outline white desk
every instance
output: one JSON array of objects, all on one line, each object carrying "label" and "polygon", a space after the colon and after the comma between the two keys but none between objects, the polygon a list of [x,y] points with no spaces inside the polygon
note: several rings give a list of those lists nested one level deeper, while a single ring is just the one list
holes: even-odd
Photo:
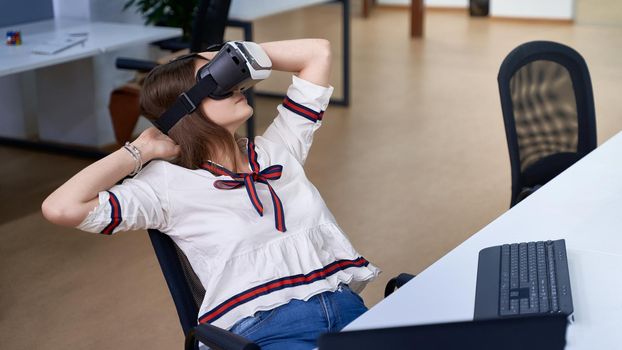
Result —
[{"label": "white desk", "polygon": [[349,330],[468,320],[473,319],[478,256],[478,252],[485,247],[507,243],[565,238],[567,247],[575,321],[569,326],[567,336],[567,349],[622,349],[622,246],[622,133],[619,133],[529,197],[488,225],[421,273],[415,278],[345,328]]},{"label": "white desk", "polygon": [[[56,19],[9,27],[0,28],[0,33],[5,33],[13,28],[18,28],[21,32],[23,45],[17,46],[0,45],[0,77],[7,75],[63,63],[134,45],[142,44],[178,36],[182,33],[181,29],[175,28],[156,27],[116,23],[94,22],[88,22],[80,20]],[[61,38],[70,33],[88,33],[88,40],[82,45],[78,45],[53,55],[42,55],[30,53],[33,47],[46,41],[56,38]]]},{"label": "white desk", "polygon": [[[110,119],[107,108],[110,91],[122,82],[115,81],[114,56],[106,53],[123,48],[135,48],[153,41],[175,37],[181,35],[181,29],[115,23],[93,22],[81,20],[56,19],[0,28],[0,32],[4,33],[8,30],[20,30],[23,42],[21,46],[0,45],[0,102],[1,108],[0,135],[20,139],[28,138],[27,114],[34,114],[39,138],[46,141],[91,146],[101,146],[114,140]],[[31,53],[32,47],[48,40],[62,37],[69,33],[88,33],[88,38],[84,45],[78,45],[53,55],[40,55]],[[34,70],[34,77],[28,86],[24,88],[21,74]],[[31,113],[24,108],[32,108]]]}]

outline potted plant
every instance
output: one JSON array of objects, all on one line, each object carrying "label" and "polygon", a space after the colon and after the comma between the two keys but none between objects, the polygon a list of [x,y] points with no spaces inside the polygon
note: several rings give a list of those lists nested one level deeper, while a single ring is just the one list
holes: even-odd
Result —
[{"label": "potted plant", "polygon": [[191,28],[194,15],[199,0],[130,0],[125,3],[123,10],[126,10],[131,7],[135,7],[137,12],[141,13],[145,20],[145,24],[151,24],[159,26],[165,26],[182,28],[183,34],[181,41],[186,42],[190,39]]}]

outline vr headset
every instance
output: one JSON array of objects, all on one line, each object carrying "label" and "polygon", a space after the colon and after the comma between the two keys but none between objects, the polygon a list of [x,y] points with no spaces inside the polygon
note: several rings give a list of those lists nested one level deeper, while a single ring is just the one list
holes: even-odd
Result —
[{"label": "vr headset", "polygon": [[[223,44],[209,47],[207,51],[218,51],[214,58],[200,68],[196,76],[197,82],[191,89],[181,94],[169,109],[152,123],[165,134],[183,117],[195,111],[202,101],[208,97],[214,99],[224,99],[229,97],[236,91],[243,91],[251,87],[260,81],[266,79],[271,73],[272,62],[263,49],[257,44],[253,42],[227,42]],[[178,58],[173,61],[190,58],[205,58],[197,53],[193,53]]]}]

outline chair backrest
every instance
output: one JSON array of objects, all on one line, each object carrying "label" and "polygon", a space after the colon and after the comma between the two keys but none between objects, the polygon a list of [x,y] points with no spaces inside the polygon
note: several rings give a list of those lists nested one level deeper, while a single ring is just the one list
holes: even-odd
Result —
[{"label": "chair backrest", "polygon": [[194,21],[193,21],[190,45],[190,52],[197,52],[203,51],[210,45],[223,43],[224,36],[231,0],[201,0],[198,5]]},{"label": "chair backrest", "polygon": [[579,53],[567,46],[549,41],[534,41],[520,45],[509,53],[501,65],[498,76],[499,90],[511,165],[512,188],[511,207],[519,201],[519,196],[525,188],[543,185],[596,147],[596,128],[593,95],[590,77],[586,62]]},{"label": "chair backrest", "polygon": [[188,49],[192,52],[199,52],[214,44],[221,44],[224,40],[224,34],[227,22],[231,0],[200,0],[193,11],[195,11],[191,25],[190,41],[185,41],[180,37],[162,40],[153,43],[162,49],[175,52],[181,50]]},{"label": "chair backrest", "polygon": [[184,253],[180,250],[170,237],[157,230],[151,229],[148,232],[157,257],[164,276],[175,304],[184,334],[187,335],[190,330],[197,325],[197,320],[199,309],[205,294],[205,291],[200,281],[194,272]]}]

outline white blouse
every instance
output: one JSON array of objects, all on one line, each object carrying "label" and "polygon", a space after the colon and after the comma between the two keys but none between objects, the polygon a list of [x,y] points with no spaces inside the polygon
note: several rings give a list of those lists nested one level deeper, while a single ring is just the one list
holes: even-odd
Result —
[{"label": "white blouse", "polygon": [[278,114],[264,134],[247,143],[250,174],[234,174],[211,162],[204,169],[191,170],[160,160],[153,160],[136,176],[99,193],[99,204],[77,228],[85,231],[110,234],[122,231],[152,228],[169,235],[185,254],[206,291],[197,322],[207,322],[228,330],[240,319],[263,310],[269,310],[287,303],[292,299],[306,300],[319,293],[336,290],[341,282],[358,292],[381,272],[355,250],[329,210],[318,191],[305,176],[303,165],[313,140],[313,134],[319,127],[333,89],[322,87],[294,76],[283,103],[277,107]]}]

